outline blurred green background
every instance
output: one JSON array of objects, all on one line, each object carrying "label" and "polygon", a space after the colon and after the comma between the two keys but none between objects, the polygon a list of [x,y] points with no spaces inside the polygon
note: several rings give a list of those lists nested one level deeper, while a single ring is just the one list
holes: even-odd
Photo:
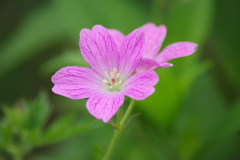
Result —
[{"label": "blurred green background", "polygon": [[[97,23],[109,28],[117,29],[126,34],[148,22],[152,22],[158,25],[163,24],[167,25],[168,33],[163,46],[179,41],[190,41],[200,44],[197,52],[191,56],[172,60],[174,67],[157,70],[161,80],[156,87],[156,91],[151,97],[137,103],[132,114],[140,113],[140,116],[135,117],[123,131],[111,157],[114,160],[145,160],[149,159],[156,160],[240,160],[240,154],[240,62],[239,46],[240,38],[240,1],[212,0],[33,0],[0,0],[0,7],[0,119],[0,160],[67,160],[99,160],[106,149],[113,134],[113,127],[96,120],[87,111],[85,105],[86,100],[71,100],[51,93],[52,84],[50,78],[61,67],[74,65],[87,66],[80,54],[78,45],[79,31],[83,28],[90,28]],[[128,97],[123,108],[129,103]]]}]

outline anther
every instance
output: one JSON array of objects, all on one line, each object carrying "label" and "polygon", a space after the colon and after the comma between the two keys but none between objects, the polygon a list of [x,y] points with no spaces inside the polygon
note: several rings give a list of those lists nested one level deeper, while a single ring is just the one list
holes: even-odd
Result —
[{"label": "anther", "polygon": [[113,68],[113,72],[116,73],[117,69],[115,68]]},{"label": "anther", "polygon": [[110,75],[112,77],[116,76],[115,75],[111,70]]},{"label": "anther", "polygon": [[121,80],[117,83],[120,84],[122,83],[122,80]]},{"label": "anther", "polygon": [[106,83],[110,83],[108,80],[104,79],[103,78],[103,82]]},{"label": "anther", "polygon": [[120,73],[117,73],[116,76],[117,79],[120,75]]}]

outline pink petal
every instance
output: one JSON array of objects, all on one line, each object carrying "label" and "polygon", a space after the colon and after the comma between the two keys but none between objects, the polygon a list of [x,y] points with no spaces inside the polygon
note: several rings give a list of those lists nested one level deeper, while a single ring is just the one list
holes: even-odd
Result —
[{"label": "pink petal", "polygon": [[80,39],[79,44],[81,51],[82,55],[86,61],[87,61],[91,68],[97,72],[101,75],[104,75],[104,71],[110,72],[113,68],[117,68],[119,63],[119,54],[118,54],[116,45],[112,37],[108,31],[107,29],[100,25],[95,25],[92,30],[93,31],[86,29],[82,29],[80,33]]},{"label": "pink petal", "polygon": [[91,115],[98,119],[101,119],[106,123],[116,114],[120,106],[123,104],[124,100],[124,96],[123,94],[118,92],[112,93],[107,92],[103,92],[101,93],[97,93],[92,95],[87,102],[86,106]]},{"label": "pink petal", "polygon": [[156,55],[160,49],[164,40],[166,36],[167,30],[165,26],[163,25],[161,25],[157,27],[155,24],[151,23],[148,23],[141,27],[144,32],[145,35],[146,45],[144,57],[152,59],[155,58]]},{"label": "pink petal", "polygon": [[174,65],[170,63],[164,63],[160,65],[159,66],[159,67],[164,68],[172,67]]},{"label": "pink petal", "polygon": [[112,29],[108,29],[109,32],[112,36],[118,49],[119,49],[121,44],[123,41],[125,37],[124,34],[123,35],[120,31]]},{"label": "pink petal", "polygon": [[143,58],[138,65],[136,69],[136,72],[139,73],[147,71],[151,71],[159,67],[159,65],[157,61],[153,59]]},{"label": "pink petal", "polygon": [[142,58],[145,44],[144,41],[144,34],[141,29],[136,29],[128,35],[127,35],[122,44],[120,47],[120,63],[119,67],[120,73],[124,74],[122,76],[124,80],[128,78],[133,72],[136,68]]},{"label": "pink petal", "polygon": [[126,81],[124,94],[129,97],[138,100],[142,100],[146,98],[152,94],[153,92],[154,94],[155,88],[153,87],[159,80],[159,78],[157,74],[153,71],[149,72],[144,72],[137,74],[134,75]]},{"label": "pink petal", "polygon": [[158,63],[162,64],[170,60],[175,58],[187,56],[193,54],[197,49],[198,45],[194,43],[190,42],[178,42],[169,45],[161,51],[159,55],[158,55],[156,59],[158,62]]},{"label": "pink petal", "polygon": [[70,67],[66,67],[62,68],[55,73],[52,77],[52,82],[54,83],[54,87],[52,89],[53,92],[60,95],[73,99],[78,99],[89,98],[93,92],[97,91],[104,87],[104,85],[102,85],[101,80],[102,78],[92,70],[88,68],[73,66],[68,66]]}]

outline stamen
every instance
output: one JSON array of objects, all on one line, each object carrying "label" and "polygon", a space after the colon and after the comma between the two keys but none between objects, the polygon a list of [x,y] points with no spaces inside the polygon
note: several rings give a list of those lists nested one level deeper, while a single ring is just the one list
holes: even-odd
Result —
[{"label": "stamen", "polygon": [[120,84],[122,83],[122,80],[121,80],[117,83]]},{"label": "stamen", "polygon": [[117,69],[115,68],[113,68],[113,72],[116,73]]},{"label": "stamen", "polygon": [[104,71],[105,79],[102,80],[103,84],[104,82],[108,88],[108,90],[112,92],[121,90],[121,86],[119,86],[123,81],[118,77],[120,77],[120,73],[118,73],[116,68],[113,68],[112,71],[109,72],[109,73],[106,71]]},{"label": "stamen", "polygon": [[107,84],[108,83],[110,83],[108,80],[104,79],[103,78],[103,82]]},{"label": "stamen", "polygon": [[116,75],[111,71],[110,73],[111,77],[114,77]]},{"label": "stamen", "polygon": [[120,75],[120,73],[117,73],[116,76],[117,79]]}]

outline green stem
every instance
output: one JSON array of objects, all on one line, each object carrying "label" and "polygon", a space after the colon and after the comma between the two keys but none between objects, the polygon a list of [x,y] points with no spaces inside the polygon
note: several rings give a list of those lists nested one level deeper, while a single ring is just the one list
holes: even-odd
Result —
[{"label": "green stem", "polygon": [[122,107],[120,107],[117,113],[117,127],[121,126],[120,125],[121,120],[122,116]]},{"label": "green stem", "polygon": [[113,149],[115,145],[115,144],[120,132],[120,130],[116,129],[115,128],[115,132],[110,144],[106,153],[103,159],[104,160],[108,160]]},{"label": "green stem", "polygon": [[121,120],[122,111],[121,106],[117,114],[117,129],[116,127],[114,135],[112,139],[105,155],[103,158],[103,160],[108,160],[113,149],[115,145],[119,135],[125,124],[125,123],[129,116],[134,104],[134,100],[132,99],[122,119]]},{"label": "green stem", "polygon": [[120,123],[121,129],[123,127],[131,112],[131,111],[133,108],[135,101],[134,99],[131,99],[131,101],[122,119]]}]

